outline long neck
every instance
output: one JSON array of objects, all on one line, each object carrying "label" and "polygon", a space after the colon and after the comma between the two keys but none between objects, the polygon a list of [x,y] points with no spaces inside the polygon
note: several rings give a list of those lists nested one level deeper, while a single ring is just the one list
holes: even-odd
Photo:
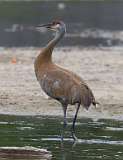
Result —
[{"label": "long neck", "polygon": [[55,37],[47,44],[46,48],[52,48],[52,50],[55,46],[60,40],[64,35],[65,34],[65,30],[66,29],[62,28],[58,31],[57,30]]},{"label": "long neck", "polygon": [[44,46],[44,48],[38,56],[36,62],[37,60],[38,65],[40,65],[46,62],[52,62],[52,52],[55,46],[63,36],[65,33],[65,29],[64,28],[62,29],[58,31],[57,31],[55,36],[46,46],[45,48]]}]

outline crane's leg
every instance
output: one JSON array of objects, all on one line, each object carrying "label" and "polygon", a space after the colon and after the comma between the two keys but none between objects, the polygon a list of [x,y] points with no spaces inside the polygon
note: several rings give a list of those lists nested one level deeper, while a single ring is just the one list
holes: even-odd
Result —
[{"label": "crane's leg", "polygon": [[66,128],[67,124],[66,113],[67,109],[67,105],[63,105],[64,118],[64,122],[63,127]]},{"label": "crane's leg", "polygon": [[80,107],[80,104],[77,104],[77,107],[75,115],[73,120],[72,129],[72,136],[75,141],[77,140],[77,138],[75,134],[75,124],[77,117],[78,112]]},{"label": "crane's leg", "polygon": [[64,131],[67,125],[66,113],[67,109],[67,105],[66,104],[62,104],[62,105],[64,116],[63,129],[61,136],[61,140],[63,141],[63,139]]}]

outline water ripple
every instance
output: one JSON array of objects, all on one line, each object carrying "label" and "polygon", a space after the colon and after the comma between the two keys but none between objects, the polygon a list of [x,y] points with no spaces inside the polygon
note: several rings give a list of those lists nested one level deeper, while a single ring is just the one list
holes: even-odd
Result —
[{"label": "water ripple", "polygon": [[[103,144],[118,145],[123,145],[123,141],[112,141],[108,140],[96,139],[87,140],[83,139],[79,139],[76,141],[75,142],[75,143],[79,143],[82,144],[80,143],[91,144]],[[41,138],[42,141],[61,141],[61,138]],[[71,138],[64,138],[64,141],[73,142],[74,142],[74,140]]]}]

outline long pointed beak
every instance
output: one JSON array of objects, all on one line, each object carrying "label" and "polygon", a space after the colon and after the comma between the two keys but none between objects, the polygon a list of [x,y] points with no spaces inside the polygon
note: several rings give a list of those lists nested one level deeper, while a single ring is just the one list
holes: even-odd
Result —
[{"label": "long pointed beak", "polygon": [[50,28],[52,24],[50,23],[46,24],[44,24],[36,26],[38,28],[39,27],[43,27]]}]

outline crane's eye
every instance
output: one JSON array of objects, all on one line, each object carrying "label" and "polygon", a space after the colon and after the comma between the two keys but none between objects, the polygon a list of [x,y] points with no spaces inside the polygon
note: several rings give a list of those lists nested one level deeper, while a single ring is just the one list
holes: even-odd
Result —
[{"label": "crane's eye", "polygon": [[56,29],[60,27],[60,23],[56,23],[52,24],[52,29]]},{"label": "crane's eye", "polygon": [[59,28],[60,24],[59,25],[58,23],[54,25],[55,28]]},{"label": "crane's eye", "polygon": [[56,25],[61,23],[57,21],[53,21],[53,23],[51,24]]},{"label": "crane's eye", "polygon": [[56,30],[56,29],[60,28],[60,22],[58,21],[53,21],[51,27],[52,30]]}]

